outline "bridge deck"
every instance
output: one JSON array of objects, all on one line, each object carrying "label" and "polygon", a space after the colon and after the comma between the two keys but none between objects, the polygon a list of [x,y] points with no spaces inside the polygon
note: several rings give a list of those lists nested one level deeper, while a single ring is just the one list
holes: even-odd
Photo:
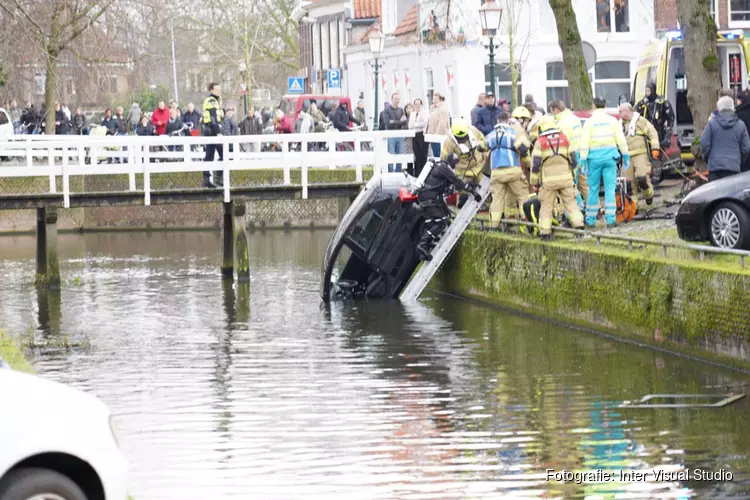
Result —
[{"label": "bridge deck", "polygon": [[[107,206],[145,206],[145,192],[141,190],[131,191],[76,193],[69,193],[69,208]],[[223,189],[197,189],[150,190],[150,205],[224,202],[225,196]],[[303,185],[275,185],[272,186],[236,187],[230,189],[231,199],[237,201],[297,199],[303,199]],[[42,193],[38,194],[0,194],[0,210],[27,209],[46,207],[64,207],[64,195],[60,193]],[[360,181],[339,183],[311,184],[307,186],[307,198],[335,198],[356,196],[363,185]]]}]

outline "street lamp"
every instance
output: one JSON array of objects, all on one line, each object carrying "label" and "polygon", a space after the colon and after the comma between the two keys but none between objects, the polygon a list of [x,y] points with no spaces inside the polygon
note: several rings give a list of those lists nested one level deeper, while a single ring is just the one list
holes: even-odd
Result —
[{"label": "street lamp", "polygon": [[479,9],[480,19],[483,31],[489,38],[489,60],[490,72],[491,90],[494,95],[495,92],[495,80],[494,47],[494,38],[499,30],[502,17],[503,9],[493,0],[487,0]]},{"label": "street lamp", "polygon": [[247,69],[246,65],[244,61],[240,61],[239,65],[239,69],[243,76],[244,108],[245,116],[247,116],[248,110],[248,99],[247,92],[248,94],[247,79]]},{"label": "street lamp", "polygon": [[378,56],[383,52],[385,43],[385,37],[378,27],[368,35],[369,46],[371,53],[375,56],[374,63],[375,89],[375,97],[374,120],[373,130],[377,131],[379,127],[378,126],[379,105],[378,101],[379,89],[379,67]]}]

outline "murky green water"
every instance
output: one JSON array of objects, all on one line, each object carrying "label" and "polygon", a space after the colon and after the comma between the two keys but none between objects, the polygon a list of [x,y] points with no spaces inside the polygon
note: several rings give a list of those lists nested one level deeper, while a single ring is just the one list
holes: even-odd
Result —
[{"label": "murky green water", "polygon": [[[750,498],[750,416],[748,399],[722,409],[623,409],[616,406],[650,393],[719,393],[748,390],[748,379],[720,369],[520,317],[447,297],[429,297],[415,308],[387,302],[322,307],[318,297],[319,261],[329,235],[324,232],[271,232],[252,235],[251,285],[222,284],[219,273],[219,234],[209,233],[99,234],[59,238],[65,284],[62,293],[39,292],[29,285],[34,269],[34,238],[0,238],[0,325],[52,347],[36,349],[34,363],[40,374],[96,393],[112,408],[122,447],[131,462],[131,490],[136,499],[328,499],[599,498],[618,494],[617,498]],[[640,481],[581,484],[547,481],[547,469],[615,472],[624,469],[679,471],[732,472],[732,481]],[[65,336],[81,346],[71,350],[53,348]]]}]

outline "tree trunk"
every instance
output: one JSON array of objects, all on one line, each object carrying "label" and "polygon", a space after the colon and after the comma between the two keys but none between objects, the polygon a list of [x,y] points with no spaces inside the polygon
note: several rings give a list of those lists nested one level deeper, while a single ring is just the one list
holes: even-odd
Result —
[{"label": "tree trunk", "polygon": [[573,110],[590,110],[593,106],[593,97],[592,88],[585,62],[580,34],[578,28],[576,16],[571,0],[549,0],[555,18],[558,34],[558,40],[563,56],[563,61],[568,83],[569,93]]},{"label": "tree trunk", "polygon": [[509,59],[511,76],[512,92],[512,97],[511,101],[512,105],[511,109],[515,109],[518,105],[518,78],[519,80],[518,70],[515,59],[515,34],[512,29],[509,32]]},{"label": "tree trunk", "polygon": [[688,105],[691,111],[693,119],[695,134],[699,136],[705,127],[712,112],[715,108],[720,88],[720,62],[717,55],[717,27],[710,13],[708,3],[703,0],[677,0],[678,17],[681,26],[684,43],[686,78],[689,90],[687,94]]},{"label": "tree trunk", "polygon": [[45,98],[46,115],[44,119],[45,125],[45,135],[54,135],[56,131],[55,122],[56,116],[55,111],[58,61],[59,55],[54,48],[48,47],[46,53],[46,67]]}]

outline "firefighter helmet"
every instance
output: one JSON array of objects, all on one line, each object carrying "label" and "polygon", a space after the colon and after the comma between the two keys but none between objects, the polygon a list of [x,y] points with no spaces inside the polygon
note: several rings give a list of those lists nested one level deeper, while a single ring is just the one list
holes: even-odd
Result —
[{"label": "firefighter helmet", "polygon": [[451,131],[454,136],[458,139],[466,137],[468,135],[469,129],[467,123],[462,119],[457,119],[453,121],[451,127]]},{"label": "firefighter helmet", "polygon": [[529,111],[526,107],[522,106],[518,106],[513,112],[511,117],[519,120],[522,119],[526,119],[531,120],[531,115]]}]

